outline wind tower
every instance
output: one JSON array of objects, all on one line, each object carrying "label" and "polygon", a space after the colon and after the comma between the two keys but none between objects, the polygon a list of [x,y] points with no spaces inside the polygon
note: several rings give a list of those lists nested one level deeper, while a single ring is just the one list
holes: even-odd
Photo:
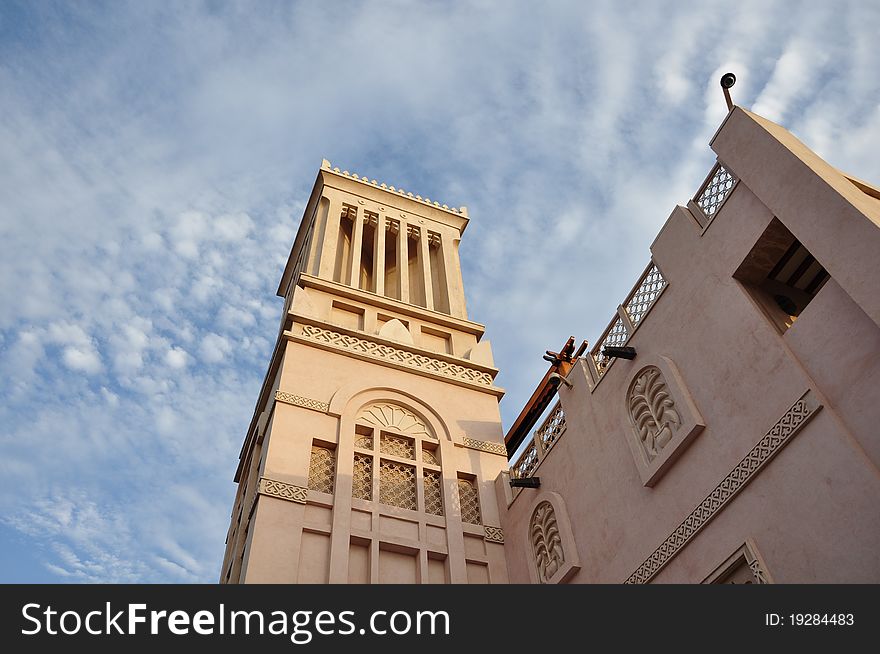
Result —
[{"label": "wind tower", "polygon": [[507,574],[494,481],[508,465],[498,405],[503,392],[493,381],[497,373],[483,325],[468,321],[458,251],[468,221],[467,208],[455,209],[334,167],[326,159],[322,164],[277,291],[285,300],[281,327],[235,474],[238,489],[228,532],[221,581],[227,583],[507,583]]}]

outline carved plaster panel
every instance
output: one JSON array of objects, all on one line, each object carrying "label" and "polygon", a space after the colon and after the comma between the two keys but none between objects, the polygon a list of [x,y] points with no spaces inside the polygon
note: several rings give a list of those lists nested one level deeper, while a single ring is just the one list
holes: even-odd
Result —
[{"label": "carved plaster panel", "polygon": [[579,558],[567,511],[562,496],[553,492],[541,492],[536,496],[529,510],[529,520],[526,537],[526,550],[530,559],[529,571],[532,583],[551,584],[564,583],[580,569]]},{"label": "carved plaster panel", "polygon": [[627,430],[627,440],[644,486],[654,485],[690,443],[706,427],[703,419],[674,364],[669,358],[659,356],[645,358],[645,364],[631,375],[625,400],[629,426]]}]

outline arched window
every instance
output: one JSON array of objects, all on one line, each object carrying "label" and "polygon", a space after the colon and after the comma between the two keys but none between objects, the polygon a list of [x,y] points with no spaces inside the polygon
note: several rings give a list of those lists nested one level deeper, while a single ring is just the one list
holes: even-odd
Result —
[{"label": "arched window", "polygon": [[352,495],[356,498],[369,501],[378,499],[380,503],[408,510],[421,511],[440,516],[444,515],[442,496],[442,480],[439,443],[430,425],[414,412],[397,404],[384,402],[371,404],[362,409],[356,419],[354,446],[354,461]]}]

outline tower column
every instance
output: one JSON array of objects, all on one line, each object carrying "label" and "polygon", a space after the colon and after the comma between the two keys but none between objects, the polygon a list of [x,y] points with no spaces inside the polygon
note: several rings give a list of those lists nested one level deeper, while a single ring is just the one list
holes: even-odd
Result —
[{"label": "tower column", "polygon": [[340,217],[342,209],[342,199],[334,195],[329,195],[329,208],[327,218],[325,224],[324,236],[320,253],[319,276],[323,278],[332,280],[338,247],[338,238],[340,221]]},{"label": "tower column", "polygon": [[466,302],[459,253],[460,239],[453,239],[448,242],[449,247],[445,247],[447,243],[444,243],[444,258],[447,264],[446,274],[450,297],[450,314],[457,317],[466,318],[467,314]]},{"label": "tower column", "polygon": [[363,230],[365,215],[362,207],[358,207],[356,211],[356,216],[353,227],[353,231],[351,251],[351,269],[350,278],[348,284],[354,288],[360,288],[360,266],[362,251]]},{"label": "tower column", "polygon": [[328,577],[329,583],[347,583],[348,575],[351,523],[352,487],[354,446],[354,440],[348,435],[353,435],[355,426],[353,421],[344,419],[340,421],[338,443],[336,450],[336,467],[337,473],[333,511],[331,542]]}]

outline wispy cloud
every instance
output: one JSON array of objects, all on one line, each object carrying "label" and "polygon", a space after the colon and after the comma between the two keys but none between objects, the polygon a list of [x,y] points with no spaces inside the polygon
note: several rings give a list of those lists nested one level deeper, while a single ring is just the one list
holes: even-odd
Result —
[{"label": "wispy cloud", "polygon": [[833,164],[868,179],[880,180],[880,83],[875,73],[880,9],[858,1],[827,8],[814,2],[517,4],[404,2],[344,3],[205,3],[78,5],[59,3],[4,3],[0,16],[0,303],[0,517],[32,542],[50,574],[71,581],[216,581],[234,486],[231,477],[278,327],[281,303],[273,294],[321,157],[449,204],[467,204],[473,219],[461,248],[471,318],[487,324],[508,395],[501,406],[508,425],[544,369],[540,354],[570,336],[596,338],[649,258],[648,246],[674,205],[687,201],[713,162],[707,141],[726,112],[716,80],[727,69],[738,75],[734,99],[783,122]]}]

